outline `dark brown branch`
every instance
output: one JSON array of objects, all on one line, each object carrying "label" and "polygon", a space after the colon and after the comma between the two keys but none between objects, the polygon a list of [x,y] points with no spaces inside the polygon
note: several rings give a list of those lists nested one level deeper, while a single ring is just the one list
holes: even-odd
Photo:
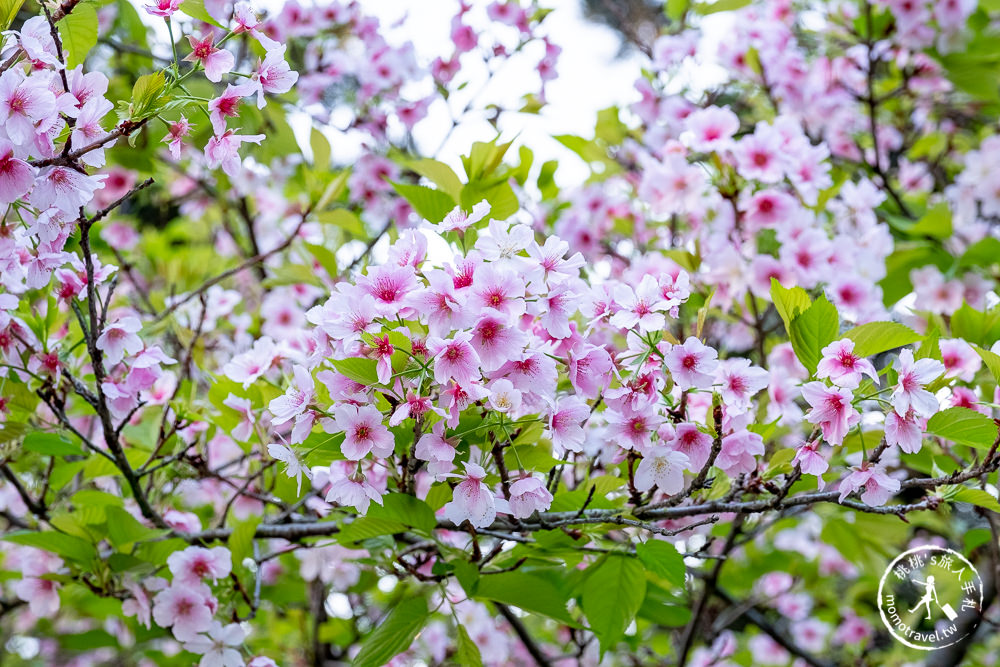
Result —
[{"label": "dark brown branch", "polygon": [[494,601],[494,605],[500,613],[511,626],[531,656],[539,667],[549,667],[551,663],[550,659],[543,653],[522,622],[506,605]]}]

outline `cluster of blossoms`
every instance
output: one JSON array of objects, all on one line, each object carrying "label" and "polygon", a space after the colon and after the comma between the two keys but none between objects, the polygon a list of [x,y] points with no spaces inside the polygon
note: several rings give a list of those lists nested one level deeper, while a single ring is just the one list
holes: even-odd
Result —
[{"label": "cluster of blossoms", "polygon": [[[190,6],[199,21],[173,44],[169,66],[137,83],[111,131],[103,128],[117,84],[97,70],[66,67],[56,18],[34,17],[6,35],[0,76],[0,194],[7,211],[0,226],[0,512],[4,525],[0,616],[17,609],[13,632],[52,634],[37,651],[54,664],[77,649],[57,637],[88,631],[141,655],[142,664],[275,667],[268,657],[309,644],[313,662],[352,659],[359,664],[576,662],[599,665],[626,635],[666,653],[672,627],[688,624],[673,650],[688,665],[787,664],[793,655],[883,650],[861,596],[873,577],[850,558],[874,551],[859,533],[883,531],[900,548],[933,541],[931,520],[910,533],[897,518],[952,502],[994,506],[1000,329],[995,325],[996,145],[966,131],[983,120],[954,102],[949,71],[934,58],[955,51],[987,14],[966,1],[825,7],[829,39],[803,39],[806,21],[784,0],[740,9],[731,38],[703,50],[693,2],[654,44],[624,120],[603,113],[595,141],[565,141],[596,167],[588,185],[558,189],[549,163],[534,171],[527,148],[515,168],[498,142],[475,144],[460,178],[446,163],[409,155],[436,104],[451,112],[481,60],[491,75],[509,58],[537,50],[540,90],[525,108],[543,103],[561,51],[541,30],[547,10],[510,1],[458,5],[442,53],[426,64],[353,3],[292,4],[263,19],[245,2]],[[746,617],[759,631],[707,630],[705,608],[735,595],[781,627]],[[676,89],[677,76],[710,60],[723,64],[738,95]],[[325,136],[359,139],[364,148],[349,169],[332,170]],[[299,154],[280,100],[315,123],[309,160]],[[174,36],[186,8],[177,0],[157,0],[144,8]],[[145,161],[170,187],[138,202]],[[74,657],[82,666],[115,660],[106,645]],[[626,598],[620,618],[607,619],[607,590]],[[115,156],[116,141],[143,138],[133,158]],[[716,564],[710,588],[683,574]],[[815,584],[835,576],[849,603]],[[91,596],[116,608],[88,613]],[[143,233],[116,218],[133,213]],[[244,162],[240,145],[259,144]]]}]

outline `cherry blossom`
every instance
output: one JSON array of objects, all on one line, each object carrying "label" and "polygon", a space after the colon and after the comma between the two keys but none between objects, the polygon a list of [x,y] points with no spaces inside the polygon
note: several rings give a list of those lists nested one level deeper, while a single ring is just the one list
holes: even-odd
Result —
[{"label": "cherry blossom", "polygon": [[526,477],[512,483],[510,487],[510,498],[509,503],[512,516],[521,519],[526,519],[536,511],[545,511],[550,507],[553,497],[546,487],[543,480],[533,477]]},{"label": "cherry blossom", "polygon": [[937,360],[925,358],[915,361],[912,350],[905,349],[899,353],[897,369],[898,381],[892,395],[892,405],[897,413],[904,414],[909,410],[922,417],[931,417],[938,409],[939,405],[937,399],[923,386],[945,373],[945,366]]},{"label": "cherry blossom", "polygon": [[143,344],[137,333],[142,329],[142,325],[138,318],[131,316],[126,316],[108,325],[96,341],[96,347],[104,353],[104,358],[108,365],[118,364],[126,356],[134,355],[143,349]]},{"label": "cherry blossom", "polygon": [[635,471],[635,487],[640,491],[646,491],[656,486],[665,494],[672,495],[682,491],[684,484],[684,471],[690,464],[690,460],[686,454],[661,446],[653,448],[643,456]]},{"label": "cherry blossom", "polygon": [[223,626],[219,621],[213,621],[208,628],[205,633],[188,640],[184,644],[184,649],[203,656],[199,662],[199,667],[243,667],[244,663],[239,649],[245,637],[245,633],[238,623],[233,623]]},{"label": "cherry blossom", "polygon": [[495,496],[483,482],[486,476],[485,470],[477,464],[470,462],[465,462],[465,475],[453,475],[461,480],[454,488],[453,500],[447,503],[443,509],[443,516],[459,526],[466,520],[475,528],[486,527],[493,523],[497,512]]},{"label": "cherry blossom", "polygon": [[820,382],[811,382],[802,386],[802,395],[812,408],[805,416],[806,420],[820,427],[825,440],[832,445],[840,445],[849,429],[860,421],[862,415],[852,406],[853,394],[849,389],[838,387],[830,387]]},{"label": "cherry blossom", "polygon": [[865,503],[876,506],[885,504],[900,488],[900,482],[887,475],[884,470],[878,466],[865,465],[856,469],[841,480],[839,488],[840,492],[839,501],[843,502],[847,497],[859,489],[863,489],[861,497]]},{"label": "cherry blossom", "polygon": [[697,338],[688,337],[683,344],[673,345],[664,357],[664,362],[676,385],[682,389],[704,389],[710,387],[713,381],[712,375],[718,367],[717,352],[702,343]]},{"label": "cherry blossom", "polygon": [[180,584],[194,587],[205,579],[217,580],[228,576],[231,570],[231,556],[229,550],[224,547],[215,547],[211,549],[199,547],[189,547],[184,550],[175,552],[168,557],[167,564],[173,576],[174,585]]}]

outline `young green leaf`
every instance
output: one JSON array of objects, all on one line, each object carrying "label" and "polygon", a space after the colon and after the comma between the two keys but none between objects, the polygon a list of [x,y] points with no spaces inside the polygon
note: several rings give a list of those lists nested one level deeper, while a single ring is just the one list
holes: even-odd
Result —
[{"label": "young green leaf", "polygon": [[362,641],[362,647],[352,663],[355,667],[380,667],[386,664],[394,657],[408,648],[429,617],[426,598],[420,596],[410,596],[405,598],[393,607],[389,613]]},{"label": "young green leaf", "polygon": [[996,440],[998,432],[997,424],[990,418],[976,411],[963,407],[952,407],[935,414],[928,420],[927,429],[928,434],[936,435],[957,444],[966,445],[982,449],[989,449]]},{"label": "young green leaf", "polygon": [[846,332],[843,336],[855,342],[855,354],[862,356],[870,356],[918,342],[925,337],[902,324],[888,321],[884,322],[870,322],[855,327]]},{"label": "young green leaf", "polygon": [[799,360],[811,374],[815,373],[818,363],[822,357],[821,350],[836,339],[839,329],[839,318],[835,307],[824,296],[820,296],[817,300],[803,312],[792,320],[789,333],[792,346]]}]

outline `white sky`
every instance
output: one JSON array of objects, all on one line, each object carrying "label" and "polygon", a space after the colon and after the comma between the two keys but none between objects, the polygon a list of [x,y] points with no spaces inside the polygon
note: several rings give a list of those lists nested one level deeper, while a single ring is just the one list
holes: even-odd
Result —
[{"label": "white sky", "polygon": [[[505,113],[500,122],[504,141],[517,137],[513,151],[521,144],[528,145],[535,153],[536,165],[548,159],[560,158],[559,183],[581,182],[589,173],[583,162],[550,137],[555,134],[592,135],[598,111],[614,104],[625,104],[639,98],[633,86],[640,73],[641,61],[634,53],[617,59],[621,40],[613,30],[583,19],[579,0],[547,0],[543,5],[554,10],[543,22],[543,33],[563,49],[558,62],[558,78],[547,83],[547,105],[540,114]],[[391,42],[412,41],[421,64],[427,64],[438,55],[449,55],[451,19],[457,11],[458,2],[451,0],[360,0],[362,10],[381,19],[384,33]],[[533,68],[543,53],[540,42],[528,53],[512,58],[476,100],[477,108],[493,102],[507,108],[520,108],[521,94],[537,91],[539,79]],[[450,136],[436,157],[460,170],[460,155],[467,152],[473,141],[489,141],[496,135],[492,126],[480,116],[470,116]],[[430,154],[439,146],[451,122],[443,106],[435,106],[417,129],[418,146],[424,154]],[[484,10],[486,2],[474,0],[470,21],[473,25],[488,26]],[[465,67],[458,77],[479,74],[479,81],[469,86],[468,90],[480,90],[485,72],[474,61],[468,71]],[[466,104],[470,96],[459,94],[451,106],[457,111]]]}]

